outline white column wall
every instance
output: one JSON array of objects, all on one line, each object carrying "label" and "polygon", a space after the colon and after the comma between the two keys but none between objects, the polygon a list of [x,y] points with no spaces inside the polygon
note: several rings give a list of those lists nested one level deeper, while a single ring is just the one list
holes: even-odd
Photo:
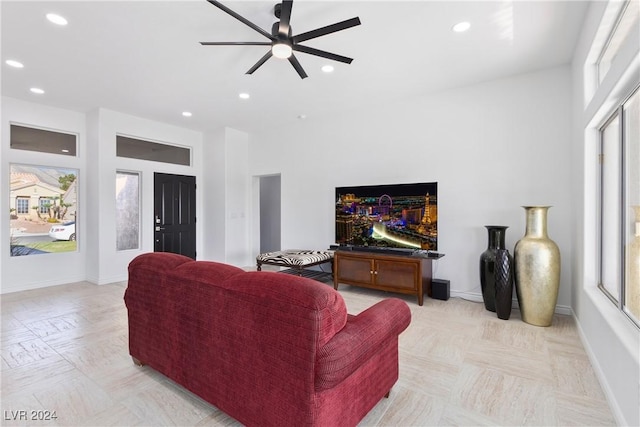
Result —
[{"label": "white column wall", "polygon": [[204,248],[204,259],[222,262],[226,261],[225,247],[226,233],[226,206],[225,199],[226,195],[225,146],[225,129],[220,129],[214,132],[205,133],[203,148],[203,162],[206,173],[203,178],[204,182],[202,188],[205,217],[203,222],[205,247]]},{"label": "white column wall", "polygon": [[516,241],[524,235],[525,217],[521,205],[538,204],[553,205],[549,212],[549,235],[559,245],[562,256],[562,269],[558,311],[570,313],[573,248],[571,234],[574,221],[570,183],[571,157],[571,91],[570,68],[565,66],[409,99],[333,116],[311,117],[280,129],[266,131],[253,137],[250,144],[251,175],[281,174],[282,190],[282,248],[324,249],[334,242],[334,189],[338,186],[424,182],[438,181],[438,251],[447,255],[434,264],[434,277],[451,280],[451,294],[480,299],[479,256],[487,247],[486,224],[508,225],[506,247],[512,252]]},{"label": "white column wall", "polygon": [[248,164],[249,136],[245,133],[228,127],[225,131],[225,193],[226,223],[225,246],[226,262],[240,267],[255,265],[255,257],[250,252],[249,228],[250,220],[249,216],[250,208],[250,178]]},{"label": "white column wall", "polygon": [[[0,210],[6,214],[0,216],[0,292],[5,293],[85,280],[87,252],[86,238],[79,237],[77,252],[69,252],[11,257],[9,243],[9,180],[11,163],[78,169],[78,214],[77,235],[85,237],[87,230],[86,214],[87,174],[85,170],[87,147],[87,141],[84,114],[72,111],[49,107],[2,96],[2,115],[1,122],[2,136],[0,170]],[[78,145],[77,156],[70,156],[10,149],[10,123],[69,133],[78,134]]]},{"label": "white column wall", "polygon": [[205,195],[204,199],[206,215],[205,234],[205,259],[228,263],[240,267],[255,265],[255,257],[250,248],[250,222],[249,214],[251,203],[248,164],[248,145],[249,137],[247,133],[230,128],[226,128],[205,134],[204,154],[205,174]]},{"label": "white column wall", "polygon": [[[99,108],[87,114],[59,109],[2,97],[2,158],[0,164],[2,179],[0,186],[0,208],[7,212],[9,207],[9,164],[16,163],[62,167],[78,169],[78,251],[56,254],[10,257],[9,245],[0,245],[1,292],[5,293],[85,280],[100,284],[126,280],[128,263],[140,253],[153,251],[153,173],[157,172],[195,176],[197,185],[203,184],[202,133]],[[140,248],[136,250],[117,251],[115,238],[115,178],[117,170],[141,172],[141,233]],[[11,122],[78,134],[78,153],[76,157],[9,149],[9,126]],[[184,146],[192,149],[192,167],[116,157],[116,133],[152,141]],[[196,190],[197,206],[197,252],[202,259],[205,244],[202,189]],[[9,217],[0,216],[0,241],[9,242]]]},{"label": "white column wall", "polygon": [[[154,251],[153,231],[154,223],[154,172],[196,176],[196,186],[202,182],[202,133],[124,114],[100,108],[96,113],[98,117],[98,141],[92,141],[96,154],[88,164],[88,168],[96,168],[97,177],[89,191],[89,198],[92,206],[98,206],[98,221],[93,224],[98,229],[94,252],[98,253],[99,260],[98,265],[87,272],[89,281],[100,284],[126,280],[128,264],[137,254]],[[141,235],[139,250],[116,251],[115,219],[116,212],[115,201],[115,179],[117,170],[141,172]],[[116,135],[122,135],[145,140],[192,148],[192,166],[187,166],[125,158],[116,157]],[[201,190],[196,190],[196,213],[198,220],[196,224],[197,235],[196,250],[198,254],[203,254],[203,195]]]}]

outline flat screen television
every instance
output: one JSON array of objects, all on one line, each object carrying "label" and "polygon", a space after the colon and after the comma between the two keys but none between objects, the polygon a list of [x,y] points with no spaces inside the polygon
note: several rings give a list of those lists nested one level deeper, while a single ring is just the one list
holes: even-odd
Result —
[{"label": "flat screen television", "polygon": [[437,200],[437,182],[424,183],[339,187],[335,188],[335,238],[337,244],[365,247],[400,248],[411,250],[420,250],[437,251],[438,243],[437,221],[438,217]]}]

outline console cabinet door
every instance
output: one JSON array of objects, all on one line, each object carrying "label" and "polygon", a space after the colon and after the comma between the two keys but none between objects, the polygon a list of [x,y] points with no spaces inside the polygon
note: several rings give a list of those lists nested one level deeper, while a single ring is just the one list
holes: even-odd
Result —
[{"label": "console cabinet door", "polygon": [[391,288],[401,290],[408,290],[417,291],[417,283],[421,280],[420,267],[420,263],[413,261],[407,262],[397,259],[377,259],[375,262],[375,285],[386,288]]},{"label": "console cabinet door", "polygon": [[359,257],[353,257],[346,255],[341,255],[337,257],[336,271],[337,273],[336,277],[338,282],[366,285],[371,285],[373,272],[374,263],[371,258]]}]

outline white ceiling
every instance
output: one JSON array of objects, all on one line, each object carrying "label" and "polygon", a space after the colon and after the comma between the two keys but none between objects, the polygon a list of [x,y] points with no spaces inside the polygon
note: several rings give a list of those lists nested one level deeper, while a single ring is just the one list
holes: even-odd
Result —
[{"label": "white ceiling", "polygon": [[[295,0],[291,22],[294,35],[357,16],[363,25],[304,42],[310,46],[354,58],[351,66],[300,53],[295,54],[309,76],[302,81],[288,61],[272,58],[252,75],[244,74],[269,48],[261,46],[200,46],[199,41],[267,41],[261,35],[203,0],[145,1],[1,1],[2,95],[83,112],[100,107],[202,131],[228,126],[253,133],[266,126],[283,126],[305,115],[308,121],[326,114],[372,106],[376,104],[569,63],[589,3],[581,1],[327,1]],[[269,32],[274,21],[273,8],[275,1],[222,1],[225,5]],[[53,25],[44,18],[49,11],[65,16],[70,24],[64,27]],[[473,25],[467,33],[457,34],[450,30],[454,24],[465,19]],[[14,69],[3,63],[10,58],[24,63],[24,69]],[[330,62],[336,70],[328,75],[319,69]],[[28,89],[35,86],[47,91],[42,95],[31,94]],[[239,92],[250,92],[250,100],[238,99]],[[193,117],[182,117],[182,111],[192,111]]]}]

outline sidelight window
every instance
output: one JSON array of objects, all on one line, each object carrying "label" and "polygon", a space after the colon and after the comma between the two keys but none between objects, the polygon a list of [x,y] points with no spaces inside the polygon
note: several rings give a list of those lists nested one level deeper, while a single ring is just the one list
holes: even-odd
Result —
[{"label": "sidelight window", "polygon": [[116,187],[115,191],[116,203],[116,245],[118,251],[122,250],[139,249],[140,219],[140,174],[136,172],[117,171],[116,176]]}]

